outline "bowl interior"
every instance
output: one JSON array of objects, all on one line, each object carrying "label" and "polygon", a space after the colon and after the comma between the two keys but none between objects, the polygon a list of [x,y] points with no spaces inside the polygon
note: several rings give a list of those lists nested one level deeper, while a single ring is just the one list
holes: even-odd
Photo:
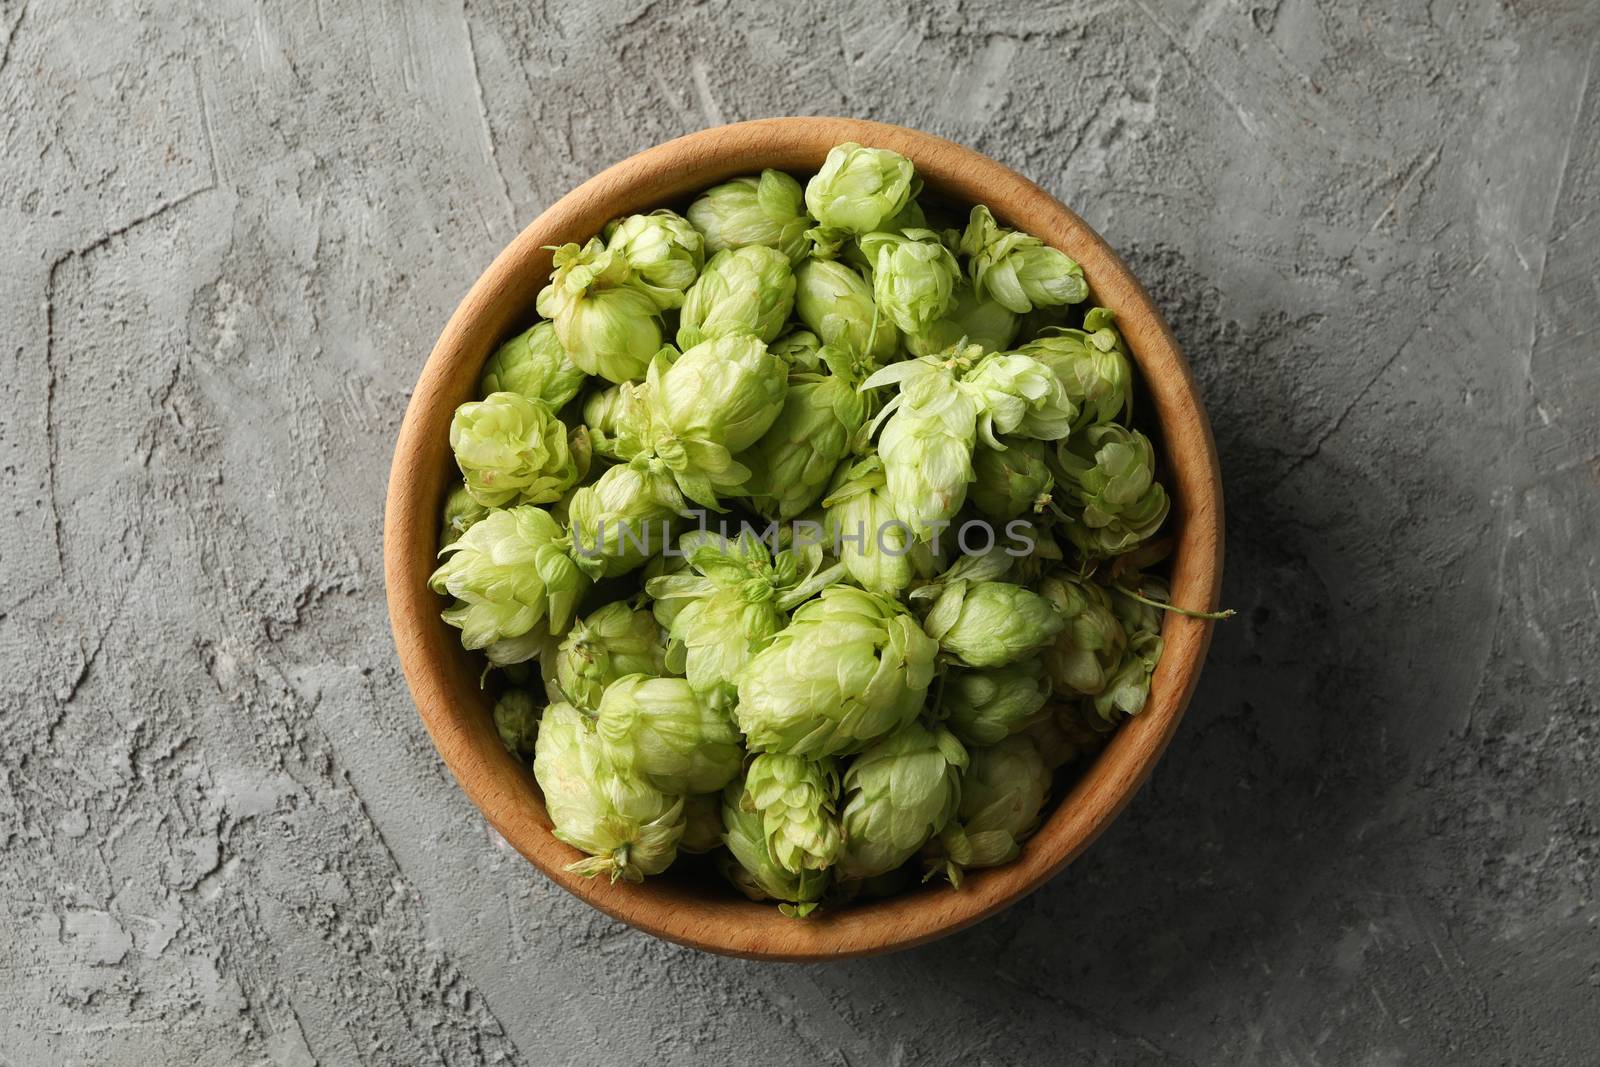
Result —
[{"label": "bowl interior", "polygon": [[797,921],[707,882],[703,862],[638,885],[586,880],[563,870],[580,854],[554,839],[533,777],[500,746],[478,678],[479,664],[438,616],[443,602],[426,587],[435,559],[440,507],[455,474],[447,437],[454,407],[472,398],[483,362],[500,340],[534,320],[533,302],[551,272],[551,246],[587,238],[616,216],[680,204],[707,185],[769,167],[805,175],[818,169],[831,146],[848,140],[893,149],[911,158],[931,197],[953,204],[987,203],[1001,221],[1039,236],[1082,263],[1095,301],[1113,308],[1142,380],[1140,400],[1162,453],[1162,475],[1173,497],[1171,583],[1174,602],[1193,608],[1214,609],[1220,585],[1221,499],[1214,445],[1188,369],[1165,323],[1125,266],[1081,219],[1025,178],[968,149],[913,130],[850,119],[768,119],[709,130],[672,141],[617,164],[569,193],[527,227],[476,282],[447,325],[426,365],[410,402],[395,453],[386,511],[385,562],[391,618],[404,672],[427,728],[463,788],[505,838],[550,877],[595,907],[654,934],[703,949],[757,958],[810,959],[870,954],[913,945],[961,928],[999,910],[1047,880],[1098,835],[1137,789],[1169,740],[1197,679],[1212,624],[1169,614],[1164,627],[1165,652],[1152,682],[1147,710],[1123,726],[1062,797],[1015,863],[971,872],[962,891],[931,885],[886,900],[860,901]]}]

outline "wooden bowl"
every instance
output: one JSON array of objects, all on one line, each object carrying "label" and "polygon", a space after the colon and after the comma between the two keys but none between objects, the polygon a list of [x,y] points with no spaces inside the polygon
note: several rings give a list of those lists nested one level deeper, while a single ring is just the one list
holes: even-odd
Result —
[{"label": "wooden bowl", "polygon": [[492,725],[488,698],[478,685],[479,664],[439,616],[445,602],[430,591],[442,501],[455,474],[447,437],[453,410],[474,395],[482,364],[501,340],[533,320],[532,306],[552,267],[549,246],[588,238],[617,216],[680,203],[711,184],[771,167],[805,175],[818,170],[831,146],[849,141],[896,150],[912,160],[930,196],[989,205],[999,219],[1066,251],[1084,267],[1096,301],[1112,308],[1144,381],[1139,409],[1159,421],[1164,480],[1175,500],[1168,529],[1177,542],[1170,575],[1174,603],[1212,610],[1219,594],[1223,527],[1218,463],[1211,433],[1188,367],[1163,319],[1137,280],[1098,235],[1070,210],[1021,175],[965,147],[906,128],[844,118],[780,118],[734,124],[678,138],[617,163],[573,190],[533,221],[495,260],[462,300],[422,369],[396,445],[386,505],[385,568],[390,615],[401,664],[422,718],[447,766],[499,833],[550,878],[595,908],[655,935],[700,949],[758,959],[805,960],[865,956],[924,943],[990,916],[1045,883],[1101,833],[1140,787],[1169,741],[1196,684],[1212,624],[1168,614],[1164,630],[1165,648],[1143,713],[1123,726],[1052,811],[1015,863],[970,873],[962,890],[931,885],[898,897],[822,909],[805,920],[787,919],[772,905],[749,902],[721,884],[668,874],[636,884],[584,879],[564,870],[580,854],[555,839],[533,776],[505,752]]}]

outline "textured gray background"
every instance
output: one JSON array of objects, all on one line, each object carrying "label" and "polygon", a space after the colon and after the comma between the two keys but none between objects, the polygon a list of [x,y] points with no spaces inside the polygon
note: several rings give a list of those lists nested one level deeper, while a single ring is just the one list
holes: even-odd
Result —
[{"label": "textured gray background", "polygon": [[[1600,89],[1593,81],[1600,12],[1591,1],[1078,0],[1030,9],[979,0],[903,3],[868,12],[852,0],[736,5],[219,1],[200,4],[1,2],[0,486],[0,1064],[927,1063],[1592,1063],[1600,1036],[1600,691],[1600,357]],[[1097,225],[1157,293],[1198,370],[1230,488],[1227,598],[1242,614],[1222,629],[1188,722],[1150,785],[1092,852],[1035,897],[958,938],[890,958],[826,966],[761,966],[695,954],[631,933],[555,890],[497,840],[440,767],[399,678],[383,610],[379,526],[389,448],[420,363],[455,301],[515,230],[582,177],[657,140],[727,120],[799,112],[855,114],[918,126],[976,146],[1039,180]]]}]

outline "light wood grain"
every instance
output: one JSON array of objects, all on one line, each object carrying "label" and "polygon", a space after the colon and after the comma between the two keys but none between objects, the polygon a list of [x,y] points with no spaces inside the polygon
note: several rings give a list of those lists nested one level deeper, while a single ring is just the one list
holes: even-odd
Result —
[{"label": "light wood grain", "polygon": [[897,898],[826,909],[805,920],[786,919],[771,905],[751,903],[718,885],[668,877],[637,885],[579,878],[563,869],[579,855],[552,837],[541,797],[529,774],[504,751],[495,734],[475,663],[438,615],[444,603],[429,590],[442,501],[453,472],[447,429],[454,407],[472,397],[483,361],[499,341],[532,318],[532,305],[551,268],[550,245],[586,239],[614,217],[677,202],[720,180],[773,167],[805,175],[818,169],[830,147],[847,140],[892,149],[912,158],[929,191],[943,199],[988,204],[1000,220],[1035,234],[1082,263],[1096,301],[1112,308],[1145,382],[1140,402],[1151,406],[1161,428],[1165,480],[1175,500],[1169,529],[1177,542],[1171,578],[1174,601],[1191,608],[1214,609],[1220,591],[1223,524],[1219,469],[1211,432],[1191,375],[1171,333],[1142,287],[1097,233],[1058,201],[1010,169],[960,145],[904,128],[844,118],[786,118],[754,121],[708,130],[665,143],[610,167],[560,199],[523,231],[474,284],[446,326],[421,373],[396,445],[386,505],[385,564],[389,609],[400,660],[423,721],[462,788],[503,836],[550,878],[598,909],[650,933],[697,948],[759,959],[802,960],[869,955],[919,944],[963,928],[1013,903],[1061,870],[1106,828],[1140,787],[1172,737],[1198,678],[1213,624],[1168,614],[1164,650],[1145,712],[1124,726],[1058,805],[1012,865],[971,872],[961,892],[934,885]]}]

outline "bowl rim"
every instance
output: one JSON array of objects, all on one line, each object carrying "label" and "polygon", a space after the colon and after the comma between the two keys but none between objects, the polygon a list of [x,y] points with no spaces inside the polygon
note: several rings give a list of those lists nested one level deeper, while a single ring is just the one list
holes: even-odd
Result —
[{"label": "bowl rim", "polygon": [[586,238],[610,218],[676,201],[717,181],[769,167],[800,172],[817,169],[830,146],[848,141],[888,148],[910,157],[927,186],[956,200],[988,204],[995,214],[1072,255],[1084,268],[1094,299],[1113,309],[1159,423],[1164,479],[1173,492],[1171,590],[1175,603],[1211,611],[1218,604],[1223,554],[1223,506],[1217,453],[1192,374],[1169,328],[1139,282],[1099,235],[1071,210],[1031,181],[975,150],[914,129],[846,117],[787,117],[756,120],[707,129],[656,145],[606,168],[550,205],[499,254],[458,305],[424,364],[397,438],[385,504],[384,561],[389,614],[401,666],[419,713],[441,757],[464,791],[502,837],[553,881],[598,910],[655,936],[703,950],[755,959],[803,961],[863,956],[912,947],[967,927],[1005,908],[1048,881],[1104,831],[1145,781],[1172,737],[1196,685],[1213,624],[1168,613],[1163,630],[1165,646],[1145,711],[1122,726],[1010,865],[971,872],[962,890],[921,891],[819,911],[803,921],[783,918],[771,904],[708,897],[671,882],[619,883],[582,879],[563,868],[580,854],[555,839],[532,776],[498,744],[471,662],[439,615],[441,600],[425,584],[434,565],[439,509],[449,481],[448,415],[475,384],[486,355],[527,312],[549,269],[550,246]]}]

